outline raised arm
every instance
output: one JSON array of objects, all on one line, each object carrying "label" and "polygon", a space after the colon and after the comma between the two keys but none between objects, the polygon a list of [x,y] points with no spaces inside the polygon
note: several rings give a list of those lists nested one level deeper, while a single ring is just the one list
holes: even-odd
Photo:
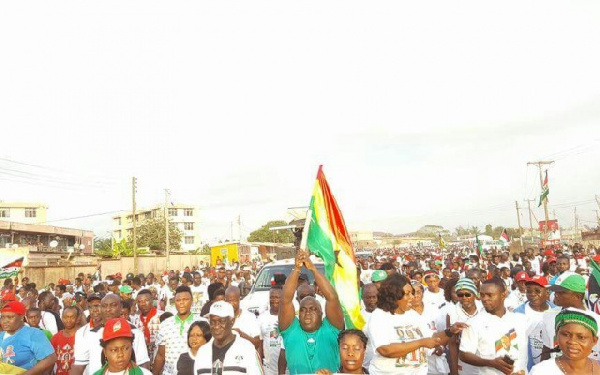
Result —
[{"label": "raised arm", "polygon": [[304,263],[307,269],[313,272],[315,281],[316,284],[326,300],[325,315],[331,324],[338,329],[343,330],[345,326],[343,310],[342,309],[337,293],[327,278],[318,271],[313,263],[310,259],[308,252],[304,251]]},{"label": "raised arm", "polygon": [[290,274],[286,279],[283,289],[278,318],[278,323],[280,331],[283,331],[291,325],[295,316],[295,310],[293,304],[293,299],[297,288],[300,271],[303,263],[302,256],[302,252],[298,250],[295,260],[295,265]]}]

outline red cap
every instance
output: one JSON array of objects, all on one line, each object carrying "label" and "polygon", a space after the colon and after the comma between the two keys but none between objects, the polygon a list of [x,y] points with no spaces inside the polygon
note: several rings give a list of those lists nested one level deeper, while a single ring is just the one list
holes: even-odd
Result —
[{"label": "red cap", "polygon": [[544,251],[544,255],[546,256],[550,256],[551,257],[555,256],[554,252],[550,249],[548,249]]},{"label": "red cap", "polygon": [[537,275],[535,275],[526,282],[529,283],[534,283],[540,286],[545,287],[549,284],[547,279],[543,276]]},{"label": "red cap", "polygon": [[20,302],[16,301],[12,301],[2,305],[4,306],[0,309],[0,313],[5,313],[9,312],[11,313],[15,313],[19,315],[25,315],[26,313],[26,308],[24,304]]},{"label": "red cap", "polygon": [[434,276],[438,277],[439,279],[439,276],[437,272],[433,270],[428,270],[426,271],[425,272],[423,278],[426,279],[429,277]]},{"label": "red cap", "polygon": [[120,278],[118,279],[122,278],[122,274],[119,272],[114,275],[115,278]]},{"label": "red cap", "polygon": [[105,323],[103,332],[102,339],[105,342],[112,340],[112,339],[126,337],[133,338],[131,327],[127,320],[123,318],[114,318],[110,319]]},{"label": "red cap", "polygon": [[548,263],[557,262],[557,259],[555,257],[551,257],[547,259],[544,263]]},{"label": "red cap", "polygon": [[526,271],[521,271],[517,273],[515,277],[515,281],[529,281],[531,280]]}]

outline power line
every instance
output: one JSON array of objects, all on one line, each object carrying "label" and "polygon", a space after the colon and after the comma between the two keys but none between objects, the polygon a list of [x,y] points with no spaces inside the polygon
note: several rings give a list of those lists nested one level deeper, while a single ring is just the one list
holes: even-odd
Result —
[{"label": "power line", "polygon": [[109,185],[102,186],[101,184],[97,183],[80,182],[57,178],[50,176],[40,175],[8,168],[0,167],[0,174],[7,175],[22,179],[38,181],[54,183],[58,184],[71,185],[69,186],[76,185],[83,187],[95,188],[108,186]]},{"label": "power line", "polygon": [[92,176],[92,175],[79,172],[70,171],[66,171],[58,168],[44,166],[36,164],[28,163],[7,158],[0,157],[0,160],[3,161],[15,164],[32,167],[42,169],[54,171],[71,174],[78,174],[82,176],[102,178],[103,179],[108,179],[112,180],[116,182],[117,180],[112,177],[105,176],[101,175]]},{"label": "power line", "polygon": [[111,214],[117,213],[124,212],[123,210],[114,210],[116,211],[111,211],[86,215],[82,216],[72,217],[60,219],[50,220],[43,222],[39,223],[42,224],[51,223],[53,222],[66,221],[78,219],[86,218]]}]

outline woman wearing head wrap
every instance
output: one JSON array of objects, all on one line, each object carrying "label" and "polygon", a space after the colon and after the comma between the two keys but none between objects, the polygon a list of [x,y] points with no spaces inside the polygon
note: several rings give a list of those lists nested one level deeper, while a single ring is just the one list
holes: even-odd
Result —
[{"label": "woman wearing head wrap", "polygon": [[586,311],[573,308],[568,308],[561,311],[555,318],[555,328],[559,349],[563,354],[556,358],[543,361],[533,367],[529,375],[595,374],[600,374],[600,364],[588,358],[594,346],[598,340],[598,325],[594,317]]}]

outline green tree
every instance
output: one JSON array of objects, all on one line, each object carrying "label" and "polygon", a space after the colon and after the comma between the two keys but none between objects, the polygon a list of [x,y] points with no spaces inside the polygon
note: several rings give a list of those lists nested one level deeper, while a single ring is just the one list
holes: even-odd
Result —
[{"label": "green tree", "polygon": [[295,238],[291,230],[287,229],[279,230],[272,230],[268,229],[271,227],[284,226],[288,224],[282,220],[277,220],[275,221],[270,221],[259,229],[251,232],[248,238],[248,241],[253,242],[262,242],[285,243],[293,243]]},{"label": "green tree", "polygon": [[485,231],[484,234],[493,237],[493,226],[491,224],[487,224],[485,227]]},{"label": "green tree", "polygon": [[[151,250],[165,250],[166,248],[165,223],[162,217],[144,219],[136,228],[137,247],[147,247]],[[183,233],[169,220],[169,244],[170,250],[179,250]],[[132,239],[128,237],[128,243],[129,247],[132,247],[131,243]]]},{"label": "green tree", "polygon": [[94,252],[96,255],[103,256],[112,256],[113,254],[112,243],[112,239],[110,238],[95,237],[94,240]]}]

